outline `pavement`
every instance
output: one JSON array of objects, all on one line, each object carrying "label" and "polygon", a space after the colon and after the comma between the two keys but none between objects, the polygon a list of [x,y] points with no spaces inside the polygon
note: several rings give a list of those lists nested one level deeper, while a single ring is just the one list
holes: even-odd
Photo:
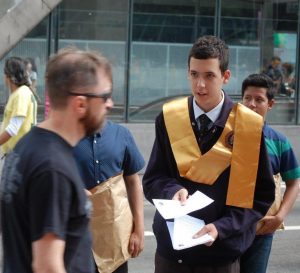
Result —
[{"label": "pavement", "polygon": [[[277,231],[274,236],[273,245],[268,266],[267,273],[300,273],[300,194],[293,209],[285,220],[285,224],[286,230],[282,231]],[[147,201],[145,201],[145,247],[143,252],[137,258],[129,260],[129,273],[154,273],[154,255],[156,247],[156,242],[152,232],[152,224],[153,216],[155,211],[153,206]]]},{"label": "pavement", "polygon": [[[286,231],[277,231],[274,236],[273,245],[268,267],[267,273],[300,273],[300,200],[300,196],[299,194],[297,200],[293,209],[286,219],[285,222]],[[143,252],[137,258],[129,260],[129,273],[154,273],[154,255],[156,247],[156,243],[155,238],[152,232],[152,222],[155,209],[147,200],[144,204],[145,218],[145,247]],[[0,257],[2,257],[2,249],[0,246]],[[0,259],[0,270],[2,267],[2,262]]]}]

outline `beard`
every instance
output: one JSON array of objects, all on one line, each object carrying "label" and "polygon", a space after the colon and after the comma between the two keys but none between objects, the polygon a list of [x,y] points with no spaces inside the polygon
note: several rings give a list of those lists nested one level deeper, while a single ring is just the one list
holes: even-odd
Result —
[{"label": "beard", "polygon": [[86,113],[86,115],[82,118],[80,120],[81,124],[82,123],[85,130],[85,136],[89,136],[94,134],[102,128],[104,124],[105,119],[105,115],[100,118],[96,116],[92,115],[90,108],[89,108]]}]

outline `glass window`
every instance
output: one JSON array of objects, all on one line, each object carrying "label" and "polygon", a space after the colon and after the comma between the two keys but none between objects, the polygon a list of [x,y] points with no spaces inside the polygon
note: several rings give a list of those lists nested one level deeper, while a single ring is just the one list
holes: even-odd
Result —
[{"label": "glass window", "polygon": [[[299,44],[298,29],[299,0],[272,0],[268,1],[254,0],[185,1],[181,0],[134,0],[130,1],[106,0],[64,0],[53,13],[52,39],[49,43],[53,49],[74,45],[80,48],[100,51],[111,60],[113,67],[114,89],[113,98],[115,105],[109,117],[117,121],[124,121],[126,108],[129,114],[129,121],[148,121],[152,122],[161,109],[163,103],[173,98],[190,94],[187,76],[187,57],[191,46],[198,37],[218,33],[230,47],[230,67],[232,76],[228,84],[224,86],[225,91],[233,97],[235,101],[240,100],[241,83],[245,77],[252,73],[264,72],[270,75],[277,85],[276,103],[268,118],[269,123],[288,124],[296,124],[296,114],[300,115],[300,110],[296,111],[296,106],[300,106],[297,81],[300,73],[297,51]],[[41,99],[39,110],[39,120],[43,119],[44,87],[44,74],[48,50],[47,32],[48,17],[31,31],[14,49],[1,59],[0,64],[1,70],[6,57],[16,55],[24,58],[31,57],[37,66],[37,91]],[[0,82],[0,115],[8,96],[8,91],[1,77]],[[17,4],[23,0],[2,0],[0,6],[0,16]]]},{"label": "glass window", "polygon": [[134,0],[131,53],[130,66],[129,93],[129,116],[131,121],[153,121],[155,117],[159,112],[163,103],[171,98],[185,94],[190,94],[187,78],[187,63],[188,53],[192,44],[199,36],[206,35],[212,35],[214,32],[214,1],[154,0]]},{"label": "glass window", "polygon": [[187,1],[179,0],[175,1],[165,0],[161,1],[143,0],[135,0],[134,3],[133,30],[133,40],[136,41],[162,42],[183,43],[192,43],[200,36],[206,34],[213,34],[214,18],[214,4],[210,3],[213,1]]},{"label": "glass window", "polygon": [[295,123],[295,70],[298,10],[298,0],[284,1],[275,0],[273,1],[264,1],[222,0],[221,25],[221,38],[225,40],[230,47],[230,68],[232,72],[232,79],[225,88],[228,93],[239,95],[243,79],[251,73],[256,73],[263,72],[272,77],[277,87],[276,96],[276,103],[268,117],[270,123]]},{"label": "glass window", "polygon": [[125,73],[126,69],[126,44],[128,28],[128,1],[121,1],[113,0],[109,1],[93,0],[86,1],[76,0],[64,0],[60,7],[59,44],[59,48],[70,45],[74,45],[79,48],[99,51],[111,61],[113,66],[113,82],[114,91],[113,93],[114,107],[110,113],[110,118],[119,121],[124,119],[124,101],[126,89]]}]

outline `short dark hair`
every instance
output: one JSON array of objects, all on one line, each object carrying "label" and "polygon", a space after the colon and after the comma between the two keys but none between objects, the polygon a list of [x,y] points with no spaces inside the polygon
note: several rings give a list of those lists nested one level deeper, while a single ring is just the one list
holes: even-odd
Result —
[{"label": "short dark hair", "polygon": [[273,56],[271,59],[271,61],[277,61],[281,62],[281,58],[277,56]]},{"label": "short dark hair", "polygon": [[28,74],[26,68],[25,62],[22,58],[18,57],[10,57],[6,59],[4,67],[4,74],[9,78],[12,83],[19,87],[20,86],[25,85],[29,87],[30,85]]},{"label": "short dark hair", "polygon": [[282,64],[282,68],[285,75],[290,76],[294,70],[294,66],[290,63],[286,62]]},{"label": "short dark hair", "polygon": [[214,36],[203,36],[198,39],[193,45],[189,53],[188,60],[188,67],[190,67],[190,60],[192,57],[198,59],[203,59],[218,58],[220,65],[220,69],[222,73],[222,74],[228,69],[229,59],[229,49],[227,45],[226,45],[224,41]]},{"label": "short dark hair", "polygon": [[260,74],[252,74],[247,77],[247,79],[246,77],[242,83],[242,96],[243,98],[246,89],[251,86],[253,87],[266,88],[266,93],[268,100],[272,100],[274,98],[275,90],[275,86],[273,80],[267,75],[262,73]]},{"label": "short dark hair", "polygon": [[112,72],[111,65],[107,59],[98,52],[90,51],[84,51],[80,50],[75,47],[68,47],[57,51],[59,52],[50,58],[46,68],[46,88],[52,108],[61,108],[66,106],[69,94],[68,92],[87,87],[96,85],[98,80],[97,76],[97,72],[100,67],[112,81]]}]

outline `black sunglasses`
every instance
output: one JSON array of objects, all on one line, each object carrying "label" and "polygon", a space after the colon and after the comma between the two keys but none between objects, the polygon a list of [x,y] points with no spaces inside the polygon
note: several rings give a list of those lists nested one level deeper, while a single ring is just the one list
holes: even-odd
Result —
[{"label": "black sunglasses", "polygon": [[74,92],[68,91],[68,94],[72,96],[83,96],[91,98],[102,98],[104,101],[105,103],[108,99],[112,98],[112,91],[105,93],[100,94],[90,93],[86,93]]}]

